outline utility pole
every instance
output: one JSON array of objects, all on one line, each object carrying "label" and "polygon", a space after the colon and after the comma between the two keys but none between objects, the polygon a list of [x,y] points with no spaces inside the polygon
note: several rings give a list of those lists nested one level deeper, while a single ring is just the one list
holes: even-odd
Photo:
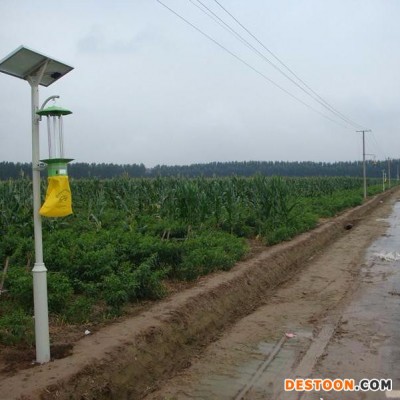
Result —
[{"label": "utility pole", "polygon": [[365,155],[366,157],[365,148],[365,132],[371,132],[371,130],[360,130],[355,132],[362,132],[363,150],[363,179],[364,195],[364,199],[368,198],[367,197],[367,191],[366,172],[366,162]]},{"label": "utility pole", "polygon": [[389,157],[388,158],[388,187],[390,190],[391,186],[391,172],[390,167],[391,169],[390,162],[391,161]]},{"label": "utility pole", "polygon": [[382,170],[382,189],[384,193],[385,190],[385,186],[386,174],[385,170]]}]

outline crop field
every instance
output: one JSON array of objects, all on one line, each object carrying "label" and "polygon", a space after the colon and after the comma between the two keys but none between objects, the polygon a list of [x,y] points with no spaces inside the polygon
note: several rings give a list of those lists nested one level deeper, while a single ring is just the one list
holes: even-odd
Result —
[{"label": "crop field", "polygon": [[[144,179],[121,178],[108,180],[71,180],[74,214],[64,218],[43,218],[44,259],[48,270],[49,310],[53,323],[68,324],[102,321],[122,314],[126,305],[144,300],[159,299],[167,294],[168,282],[189,281],[218,270],[228,270],[249,251],[249,238],[268,245],[273,245],[314,227],[319,219],[333,216],[342,210],[362,203],[362,178],[268,178],[260,175],[249,178],[166,178]],[[33,341],[33,328],[32,315],[33,303],[31,270],[34,264],[32,208],[32,185],[29,179],[0,181],[0,270],[7,265],[7,274],[0,273],[0,284],[4,279],[0,300],[0,345],[31,345]],[[382,191],[382,185],[372,180],[369,184],[369,195]]]}]

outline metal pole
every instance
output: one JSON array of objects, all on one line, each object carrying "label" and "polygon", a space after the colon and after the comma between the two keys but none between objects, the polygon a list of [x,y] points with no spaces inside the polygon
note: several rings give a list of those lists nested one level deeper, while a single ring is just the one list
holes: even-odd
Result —
[{"label": "metal pole", "polygon": [[362,132],[363,150],[363,183],[364,195],[364,199],[368,198],[367,197],[367,190],[366,171],[366,160],[365,155],[366,157],[365,150],[365,132],[371,132],[371,130],[361,130],[355,132]]},{"label": "metal pole", "polygon": [[390,190],[391,186],[391,174],[390,167],[391,169],[390,162],[390,158],[388,158],[388,187]]},{"label": "metal pole", "polygon": [[33,210],[34,230],[35,252],[35,263],[32,271],[33,275],[33,284],[34,304],[35,326],[36,356],[37,363],[45,363],[50,361],[50,347],[49,330],[48,307],[47,284],[47,270],[43,261],[42,228],[42,223],[39,211],[41,202],[40,189],[40,170],[39,165],[40,153],[39,130],[39,117],[36,113],[39,107],[39,94],[38,85],[45,69],[45,65],[36,76],[32,76],[28,80],[31,86],[32,114],[32,174],[33,196]]},{"label": "metal pole", "polygon": [[385,190],[385,172],[386,171],[382,170],[382,183],[383,193]]},{"label": "metal pole", "polygon": [[364,195],[364,199],[368,198],[367,197],[367,191],[366,174],[366,168],[365,151],[365,133],[363,130],[362,134],[363,132],[362,138],[363,136],[363,181]]}]

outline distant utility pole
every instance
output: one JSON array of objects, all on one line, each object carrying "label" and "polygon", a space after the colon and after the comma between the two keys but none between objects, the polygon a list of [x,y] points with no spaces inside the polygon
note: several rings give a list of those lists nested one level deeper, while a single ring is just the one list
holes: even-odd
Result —
[{"label": "distant utility pole", "polygon": [[397,181],[399,181],[399,164],[397,164]]},{"label": "distant utility pole", "polygon": [[367,191],[366,172],[366,162],[365,155],[366,157],[365,148],[365,132],[371,132],[371,130],[360,130],[355,132],[362,132],[363,148],[363,177],[364,195],[364,199],[368,198],[367,197]]},{"label": "distant utility pole", "polygon": [[390,162],[391,161],[390,158],[388,158],[388,187],[390,190],[391,186],[391,174],[390,167],[391,169]]},{"label": "distant utility pole", "polygon": [[385,170],[382,170],[382,188],[384,193],[385,189],[385,184],[386,178],[386,174]]}]

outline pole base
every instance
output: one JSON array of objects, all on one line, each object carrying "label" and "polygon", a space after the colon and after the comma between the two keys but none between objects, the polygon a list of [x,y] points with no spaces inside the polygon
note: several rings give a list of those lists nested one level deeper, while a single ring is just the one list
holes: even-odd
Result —
[{"label": "pole base", "polygon": [[44,263],[35,263],[33,270],[33,281],[34,303],[35,327],[36,357],[36,362],[42,364],[50,361],[50,346],[49,329],[47,285],[47,270]]}]

